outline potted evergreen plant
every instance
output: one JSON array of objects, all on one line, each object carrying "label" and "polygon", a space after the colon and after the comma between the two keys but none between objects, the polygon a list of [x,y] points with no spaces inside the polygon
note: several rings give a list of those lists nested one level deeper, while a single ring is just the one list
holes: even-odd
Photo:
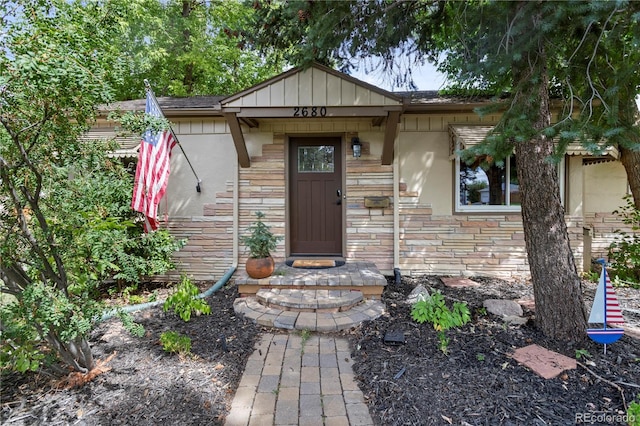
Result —
[{"label": "potted evergreen plant", "polygon": [[258,220],[248,227],[249,234],[241,239],[249,251],[249,257],[246,263],[246,269],[249,276],[258,279],[270,276],[273,272],[275,267],[275,263],[270,253],[275,250],[278,242],[282,238],[273,235],[269,228],[262,220],[265,216],[264,212],[258,211],[255,213]]}]

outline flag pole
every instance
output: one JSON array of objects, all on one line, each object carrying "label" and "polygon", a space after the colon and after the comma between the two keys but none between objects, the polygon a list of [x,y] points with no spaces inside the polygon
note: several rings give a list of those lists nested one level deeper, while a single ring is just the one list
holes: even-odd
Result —
[{"label": "flag pole", "polygon": [[[196,190],[199,194],[201,191],[201,186],[202,180],[198,176],[188,157],[174,131],[169,122],[169,130],[173,136],[177,144],[180,148],[192,172],[197,179]],[[143,79],[144,83],[146,92],[149,93],[161,112],[163,117],[165,116],[161,109],[149,82],[147,79]]]}]

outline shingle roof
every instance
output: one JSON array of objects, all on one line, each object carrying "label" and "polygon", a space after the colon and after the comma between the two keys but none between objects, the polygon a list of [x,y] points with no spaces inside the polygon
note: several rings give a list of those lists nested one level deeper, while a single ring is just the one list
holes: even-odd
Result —
[{"label": "shingle roof", "polygon": [[[226,96],[206,95],[201,96],[183,97],[157,97],[158,103],[163,111],[194,110],[216,109],[219,105],[220,100],[224,99]],[[144,111],[146,99],[136,99],[116,102],[106,105],[101,105],[97,108],[102,112],[107,112],[119,110],[126,111]]]},{"label": "shingle roof", "polygon": [[[404,104],[412,107],[411,109],[420,109],[420,106],[470,106],[488,102],[489,98],[472,97],[474,98],[467,98],[459,96],[441,95],[436,91],[416,91],[414,92],[391,92],[395,95],[399,96],[404,100]],[[158,102],[162,110],[170,115],[182,112],[197,112],[214,114],[220,108],[220,101],[228,97],[225,96],[208,95],[185,97],[158,97]],[[121,101],[106,105],[102,105],[98,107],[99,111],[105,114],[115,110],[128,111],[143,111],[145,107],[145,99],[138,99],[134,100]]]}]

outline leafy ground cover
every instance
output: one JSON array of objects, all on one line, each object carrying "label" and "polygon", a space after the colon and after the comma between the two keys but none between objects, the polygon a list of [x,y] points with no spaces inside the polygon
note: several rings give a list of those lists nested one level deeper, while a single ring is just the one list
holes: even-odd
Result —
[{"label": "leafy ground cover", "polygon": [[[530,284],[477,278],[482,286],[465,289],[446,288],[438,277],[404,278],[400,284],[389,283],[383,296],[388,311],[383,317],[343,333],[351,341],[355,372],[375,422],[380,425],[422,425],[426,424],[491,425],[572,424],[582,416],[586,424],[624,424],[623,395],[627,405],[640,390],[640,341],[627,336],[609,347],[605,356],[597,344],[561,345],[545,339],[530,325],[510,326],[483,311],[482,302],[488,298],[518,299],[531,294]],[[93,333],[90,341],[97,358],[104,361],[93,380],[76,387],[73,375],[59,374],[49,369],[25,376],[9,375],[2,377],[0,423],[13,425],[58,424],[99,425],[135,424],[139,425],[172,424],[190,425],[223,424],[245,365],[261,332],[261,328],[234,315],[232,304],[237,294],[235,286],[227,286],[207,299],[212,315],[193,316],[185,323],[173,311],[165,312],[159,307],[137,313],[136,318],[147,329],[142,339],[130,336],[115,319],[104,322]],[[472,320],[462,327],[447,330],[448,354],[440,351],[438,334],[429,323],[417,324],[411,317],[411,307],[405,303],[407,295],[418,283],[441,291],[450,307],[454,301],[467,301]],[[515,349],[534,343],[575,358],[579,354],[581,366],[554,379],[542,379],[512,359],[510,355]],[[191,338],[190,353],[163,350],[162,334],[172,332]],[[625,304],[639,308],[640,290],[627,289],[620,291]],[[390,330],[402,332],[406,343],[395,346],[385,344],[384,335]],[[630,322],[640,323],[638,317],[629,317]],[[593,286],[586,290],[587,297],[593,294]]]}]

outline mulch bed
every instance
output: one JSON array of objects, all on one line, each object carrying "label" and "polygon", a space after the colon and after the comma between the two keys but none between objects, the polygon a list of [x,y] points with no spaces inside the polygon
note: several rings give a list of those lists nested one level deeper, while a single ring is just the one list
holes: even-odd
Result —
[{"label": "mulch bed", "polygon": [[[363,324],[352,333],[354,370],[372,412],[380,425],[452,424],[457,425],[564,425],[584,422],[590,424],[625,424],[622,396],[620,391],[597,377],[610,381],[622,389],[627,403],[640,393],[640,341],[626,336],[608,347],[604,356],[602,346],[589,341],[574,347],[547,340],[529,323],[523,326],[508,326],[499,319],[483,313],[481,309],[483,301],[490,298],[519,299],[532,294],[531,284],[481,278],[475,278],[482,286],[462,289],[447,288],[438,277],[406,278],[399,284],[389,283],[384,295],[388,313],[378,320]],[[410,309],[404,302],[413,288],[419,283],[442,292],[448,300],[462,300],[467,302],[474,318],[464,327],[446,332],[450,340],[447,356],[438,349],[436,332],[430,324],[418,324],[411,320]],[[591,358],[579,360],[591,373],[581,366],[553,379],[544,380],[511,358],[513,350],[533,343],[575,359],[579,349],[589,351]],[[404,332],[406,343],[398,346],[385,345],[384,338],[388,331]],[[636,294],[640,291],[625,289],[625,295]],[[595,284],[586,293],[594,294]]]},{"label": "mulch bed", "polygon": [[[601,346],[590,342],[574,348],[547,340],[529,324],[520,327],[504,325],[501,320],[481,312],[482,302],[488,298],[518,299],[532,293],[530,284],[491,279],[475,278],[483,286],[466,289],[449,289],[437,277],[403,278],[401,284],[389,283],[383,297],[388,309],[385,316],[342,334],[351,340],[355,372],[376,423],[380,425],[423,425],[427,424],[498,425],[573,424],[579,415],[598,424],[622,424],[623,406],[621,392],[604,380],[614,383],[623,390],[627,403],[640,391],[640,341],[627,336],[609,347],[605,356]],[[0,423],[9,425],[72,424],[85,425],[150,424],[210,425],[223,424],[247,359],[260,335],[261,328],[234,316],[232,304],[237,294],[235,286],[227,286],[208,299],[213,315],[194,317],[186,324],[173,314],[154,308],[135,315],[146,328],[146,336],[136,339],[124,331],[117,320],[105,321],[92,333],[91,342],[96,358],[105,359],[114,354],[107,366],[112,368],[79,388],[64,388],[64,376],[50,370],[28,375],[6,375],[2,377]],[[428,323],[420,325],[411,320],[409,307],[403,302],[417,283],[441,290],[448,300],[467,301],[474,317],[470,324],[447,333],[451,340],[447,356],[438,349],[436,333]],[[534,343],[575,358],[577,349],[584,349],[592,355],[590,359],[581,361],[591,372],[580,366],[555,379],[542,379],[509,357],[513,350]],[[189,335],[192,340],[192,357],[182,357],[164,352],[159,343],[160,333],[170,330]],[[404,333],[405,343],[398,346],[384,344],[384,336],[389,330]],[[625,297],[631,296],[637,310],[640,290],[625,290]],[[611,417],[590,417],[605,414]],[[212,283],[201,283],[203,288]]]},{"label": "mulch bed", "polygon": [[[173,313],[164,313],[161,308],[154,308],[136,314],[136,320],[145,326],[146,333],[143,338],[135,338],[125,331],[118,320],[113,319],[100,324],[90,337],[95,358],[105,359],[115,353],[107,365],[112,369],[79,388],[65,389],[63,377],[48,371],[29,376],[10,375],[2,378],[1,409],[0,423],[10,425],[161,425],[214,425],[223,423],[243,371],[246,360],[252,352],[260,332],[258,327],[235,316],[232,302],[237,296],[236,288],[229,286],[220,290],[207,300],[212,309],[212,314],[192,317],[187,324]],[[159,342],[160,336],[164,331],[176,331],[192,338],[191,357],[183,357],[165,352]]]}]

